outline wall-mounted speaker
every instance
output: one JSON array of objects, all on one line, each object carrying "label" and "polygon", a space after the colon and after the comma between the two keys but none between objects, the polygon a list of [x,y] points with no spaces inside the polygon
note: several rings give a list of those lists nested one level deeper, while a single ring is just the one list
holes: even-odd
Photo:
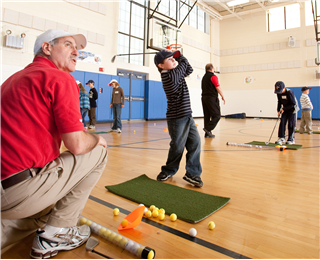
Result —
[{"label": "wall-mounted speaker", "polygon": [[288,42],[288,46],[291,47],[295,47],[295,38],[291,36],[290,35]]}]

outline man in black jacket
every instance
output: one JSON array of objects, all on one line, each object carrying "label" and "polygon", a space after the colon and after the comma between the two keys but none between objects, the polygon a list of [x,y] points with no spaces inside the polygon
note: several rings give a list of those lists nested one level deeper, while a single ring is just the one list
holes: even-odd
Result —
[{"label": "man in black jacket", "polygon": [[205,138],[211,138],[216,137],[210,132],[215,128],[219,121],[221,116],[218,94],[220,95],[225,104],[224,96],[222,91],[217,77],[214,73],[214,66],[210,63],[205,66],[206,73],[203,77],[201,87],[202,85],[202,102],[204,118],[204,126],[203,130],[205,131]]},{"label": "man in black jacket", "polygon": [[97,105],[96,100],[98,99],[98,95],[97,91],[94,86],[94,82],[93,80],[89,80],[86,84],[87,86],[88,84],[90,88],[89,95],[90,104],[89,117],[89,124],[88,128],[91,129],[95,129],[96,119],[96,111]]}]

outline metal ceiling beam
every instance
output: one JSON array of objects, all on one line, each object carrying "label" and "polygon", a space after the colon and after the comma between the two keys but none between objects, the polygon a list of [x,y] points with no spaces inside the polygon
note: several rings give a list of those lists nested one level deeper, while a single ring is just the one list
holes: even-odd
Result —
[{"label": "metal ceiling beam", "polygon": [[263,3],[260,2],[262,1],[257,0],[256,1],[264,11],[269,12],[269,10],[265,7]]},{"label": "metal ceiling beam", "polygon": [[[201,9],[206,13],[214,18],[216,18],[220,20],[222,20],[222,16],[213,8],[205,3],[203,0],[199,0],[197,3],[198,7],[200,7],[200,9]],[[194,2],[196,1],[192,0],[190,1]]]}]

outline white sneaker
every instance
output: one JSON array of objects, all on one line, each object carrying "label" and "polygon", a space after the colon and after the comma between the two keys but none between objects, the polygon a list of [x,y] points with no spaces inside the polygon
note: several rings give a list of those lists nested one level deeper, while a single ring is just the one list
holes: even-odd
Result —
[{"label": "white sneaker", "polygon": [[116,132],[117,130],[111,128],[110,130],[109,128],[109,132]]},{"label": "white sneaker", "polygon": [[91,125],[89,125],[88,128],[91,129],[95,129],[95,126]]},{"label": "white sneaker", "polygon": [[290,140],[289,142],[289,140],[285,143],[290,145],[295,144],[295,141],[294,140]]},{"label": "white sneaker", "polygon": [[283,145],[281,144],[286,143],[286,140],[284,138],[280,138],[274,143],[276,144]]},{"label": "white sneaker", "polygon": [[62,228],[57,232],[53,235],[49,235],[43,230],[38,230],[35,237],[33,241],[33,245],[30,254],[32,258],[40,259],[49,258],[57,255],[59,251],[67,250],[71,250],[80,246],[86,242],[90,235],[90,227],[86,225],[76,226],[68,228]]},{"label": "white sneaker", "polygon": [[121,129],[119,127],[116,131],[119,133],[121,133]]}]

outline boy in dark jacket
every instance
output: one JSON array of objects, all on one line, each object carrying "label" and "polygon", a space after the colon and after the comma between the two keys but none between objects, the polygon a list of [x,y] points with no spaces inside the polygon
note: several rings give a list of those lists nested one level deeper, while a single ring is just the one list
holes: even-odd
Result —
[{"label": "boy in dark jacket", "polygon": [[[281,120],[278,133],[279,140],[275,144],[281,144],[285,143],[290,144],[295,144],[294,135],[296,123],[296,114],[299,109],[294,93],[289,89],[285,89],[285,85],[282,81],[278,81],[275,85],[275,94],[277,94],[278,102],[277,110],[278,112],[278,118],[281,113]],[[288,138],[286,143],[285,137],[285,129],[288,122]]]},{"label": "boy in dark jacket", "polygon": [[202,170],[200,162],[200,150],[201,146],[199,133],[192,117],[192,113],[189,93],[185,78],[193,72],[193,70],[187,60],[179,51],[173,52],[166,50],[162,50],[155,55],[154,61],[161,75],[163,86],[167,99],[167,112],[166,114],[169,134],[171,138],[170,147],[167,160],[166,165],[162,166],[161,171],[157,178],[158,181],[164,181],[173,176],[178,171],[180,162],[185,148],[187,149],[186,160],[186,173],[183,178],[186,181],[197,187],[202,187],[203,183],[200,177]]}]

